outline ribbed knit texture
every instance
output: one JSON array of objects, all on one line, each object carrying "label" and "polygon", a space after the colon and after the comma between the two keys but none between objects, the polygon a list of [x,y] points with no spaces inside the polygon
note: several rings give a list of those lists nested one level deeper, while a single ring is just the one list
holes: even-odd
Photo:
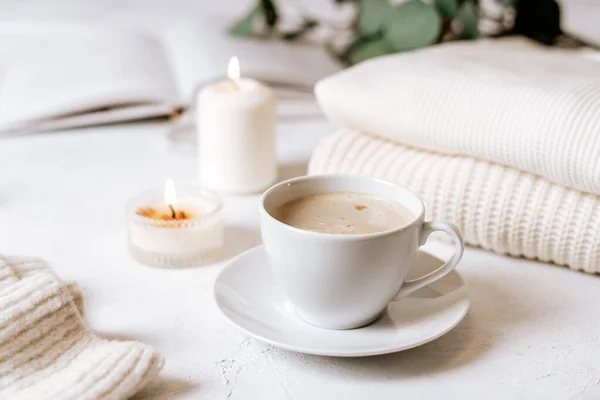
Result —
[{"label": "ribbed knit texture", "polygon": [[600,197],[566,188],[530,174],[513,169],[463,156],[449,156],[403,146],[384,139],[349,131],[341,131],[323,140],[313,154],[309,167],[309,174],[340,173],[368,175],[407,185],[424,199],[428,218],[449,220],[457,225],[468,243],[501,253],[525,257],[568,266],[573,269],[593,273],[600,273]]},{"label": "ribbed knit texture", "polygon": [[525,171],[564,186],[600,195],[600,56],[566,50],[548,50],[522,42],[506,43],[492,41],[483,43],[455,42],[416,51],[381,57],[366,61],[318,82],[315,90],[318,101],[327,117],[338,126],[387,138],[402,144],[447,154],[465,155]]},{"label": "ribbed knit texture", "polygon": [[87,328],[80,314],[82,310],[81,292],[75,284],[61,282],[48,267],[38,260],[0,258],[0,399],[25,400],[63,399],[68,400],[125,399],[138,391],[157,375],[163,364],[163,359],[152,347],[136,342],[124,342],[105,340],[98,337]]}]

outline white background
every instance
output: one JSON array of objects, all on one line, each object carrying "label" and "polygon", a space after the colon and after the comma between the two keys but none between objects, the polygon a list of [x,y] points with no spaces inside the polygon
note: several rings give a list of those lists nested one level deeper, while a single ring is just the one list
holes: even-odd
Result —
[{"label": "white background", "polygon": [[[403,353],[359,359],[341,359],[303,355],[279,350],[247,338],[229,325],[217,311],[210,292],[220,265],[184,270],[162,270],[140,266],[128,256],[125,237],[124,201],[142,189],[162,184],[168,175],[177,178],[196,177],[196,158],[173,149],[166,140],[167,122],[155,122],[31,135],[0,140],[0,253],[44,257],[64,279],[76,279],[85,292],[86,319],[95,331],[107,337],[141,340],[156,346],[167,359],[162,375],[136,398],[145,399],[470,399],[600,399],[600,281],[596,277],[545,264],[500,256],[475,249],[468,249],[459,269],[471,287],[472,305],[469,315],[455,330],[434,342]],[[169,13],[201,14],[208,2],[110,1],[23,1],[4,3],[3,19],[18,15],[78,18],[82,14],[115,13],[160,8]],[[282,178],[303,174],[310,153],[319,140],[334,129],[324,120],[282,121],[278,127],[278,147]],[[227,238],[226,257],[230,257],[259,243],[257,196],[241,197],[226,197]],[[238,13],[244,6],[230,2],[209,2],[218,11]],[[452,249],[438,242],[428,247],[436,254],[447,257]]]}]

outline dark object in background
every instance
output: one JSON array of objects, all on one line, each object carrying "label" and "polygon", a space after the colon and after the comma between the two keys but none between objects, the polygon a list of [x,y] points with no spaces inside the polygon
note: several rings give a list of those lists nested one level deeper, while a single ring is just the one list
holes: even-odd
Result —
[{"label": "dark object in background", "polygon": [[525,36],[544,44],[549,45],[555,44],[557,38],[563,33],[560,27],[560,7],[555,0],[520,0],[516,5],[516,14],[514,26],[511,33]]}]

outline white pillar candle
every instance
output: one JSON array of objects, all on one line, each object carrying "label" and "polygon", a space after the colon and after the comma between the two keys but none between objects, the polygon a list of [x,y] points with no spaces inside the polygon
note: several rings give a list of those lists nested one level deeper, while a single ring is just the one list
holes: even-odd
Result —
[{"label": "white pillar candle", "polygon": [[206,187],[219,191],[231,193],[251,193],[264,190],[274,182],[277,176],[277,164],[275,148],[275,98],[271,89],[257,81],[239,77],[239,65],[236,58],[232,58],[228,71],[229,79],[209,85],[200,92],[197,103],[197,118],[199,154],[199,174],[201,183]]}]

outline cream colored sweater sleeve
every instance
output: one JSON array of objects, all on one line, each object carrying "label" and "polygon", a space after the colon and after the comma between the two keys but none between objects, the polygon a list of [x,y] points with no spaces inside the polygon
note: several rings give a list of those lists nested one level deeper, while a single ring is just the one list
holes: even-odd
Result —
[{"label": "cream colored sweater sleeve", "polygon": [[0,257],[0,399],[27,400],[62,399],[66,400],[125,399],[137,392],[160,371],[164,360],[152,347],[138,342],[124,342],[105,340],[98,337],[89,330],[82,319],[77,305],[81,306],[80,291],[72,284],[63,284],[50,269],[37,260],[15,260]]},{"label": "cream colored sweater sleeve", "polygon": [[449,156],[398,145],[390,141],[351,131],[340,131],[322,141],[313,154],[309,167],[309,174],[339,173],[362,174],[382,178],[408,186],[424,198],[428,218],[449,220],[457,225],[468,243],[501,253],[541,260],[567,266],[590,273],[600,273],[600,197],[566,188],[530,174],[513,169],[463,156]]}]

